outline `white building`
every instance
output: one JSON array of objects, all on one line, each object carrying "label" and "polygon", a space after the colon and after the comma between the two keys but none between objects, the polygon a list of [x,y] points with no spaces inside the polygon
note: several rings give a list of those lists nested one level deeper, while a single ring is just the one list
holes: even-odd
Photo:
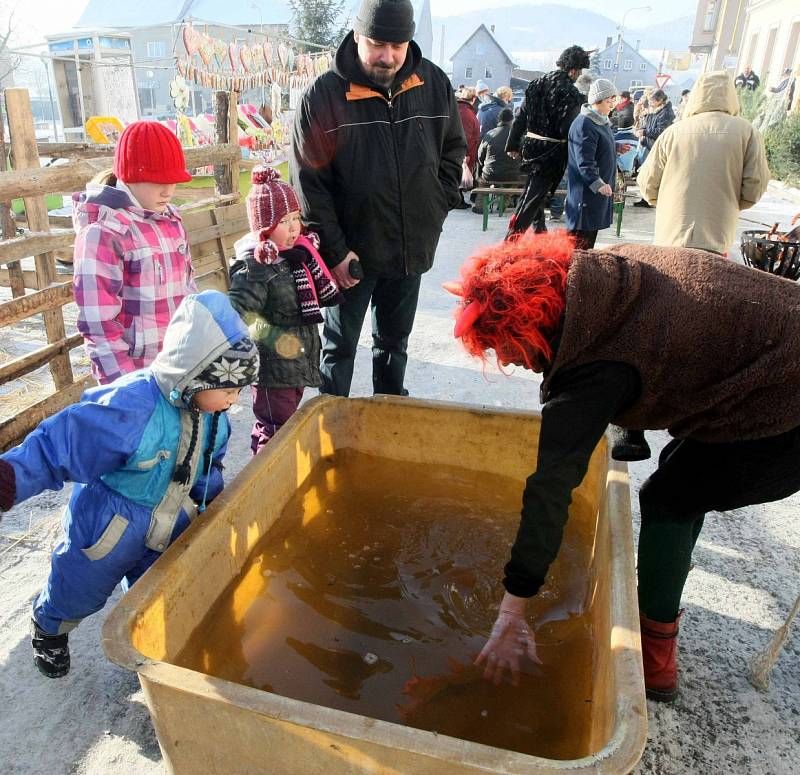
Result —
[{"label": "white building", "polygon": [[780,80],[783,72],[788,68],[795,70],[800,66],[800,2],[796,0],[751,0],[747,8],[737,69],[740,73],[744,66],[749,64],[765,85],[774,87]]}]

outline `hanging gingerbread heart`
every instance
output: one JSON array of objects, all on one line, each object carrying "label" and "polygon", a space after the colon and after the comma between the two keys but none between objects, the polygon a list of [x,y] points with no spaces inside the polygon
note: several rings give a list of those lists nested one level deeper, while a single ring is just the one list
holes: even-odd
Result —
[{"label": "hanging gingerbread heart", "polygon": [[186,77],[187,63],[179,59],[176,63],[176,67],[180,75],[185,78]]},{"label": "hanging gingerbread heart", "polygon": [[245,45],[242,45],[239,50],[239,56],[243,70],[247,73],[251,72],[253,68],[252,54],[249,46]]},{"label": "hanging gingerbread heart", "polygon": [[319,76],[329,69],[327,57],[325,56],[321,56],[317,58],[315,65],[316,72]]},{"label": "hanging gingerbread heart", "polygon": [[315,70],[316,66],[315,60],[311,57],[307,55],[305,62],[305,72],[308,77],[313,78],[315,74]]},{"label": "hanging gingerbread heart", "polygon": [[263,67],[264,61],[264,53],[263,46],[258,43],[254,43],[250,48],[252,58],[255,69],[259,69]]},{"label": "hanging gingerbread heart", "polygon": [[228,56],[228,45],[223,39],[213,38],[213,42],[214,54],[217,61],[218,67],[222,67]]},{"label": "hanging gingerbread heart", "polygon": [[184,24],[182,31],[183,43],[188,56],[192,58],[197,51],[199,42],[198,37],[191,23]]},{"label": "hanging gingerbread heart", "polygon": [[199,35],[199,50],[200,56],[205,66],[208,66],[214,56],[214,46],[212,38],[206,32]]},{"label": "hanging gingerbread heart", "polygon": [[287,53],[287,60],[285,66],[288,72],[292,72],[294,65],[295,53],[290,46]]},{"label": "hanging gingerbread heart", "polygon": [[228,48],[229,54],[229,60],[233,71],[236,72],[239,68],[240,64],[239,59],[239,50],[237,44],[232,42],[230,43]]},{"label": "hanging gingerbread heart", "polygon": [[278,47],[278,57],[281,65],[285,68],[288,60],[289,51],[289,47],[285,44],[281,42]]},{"label": "hanging gingerbread heart", "polygon": [[268,39],[265,39],[262,45],[263,52],[266,65],[269,67],[273,66],[274,55],[272,42]]}]

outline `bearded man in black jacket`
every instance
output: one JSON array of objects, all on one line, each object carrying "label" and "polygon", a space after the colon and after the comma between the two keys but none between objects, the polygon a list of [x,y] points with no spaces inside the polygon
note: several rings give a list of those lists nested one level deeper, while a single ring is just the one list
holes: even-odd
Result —
[{"label": "bearded man in black jacket", "polygon": [[580,46],[571,46],[562,52],[556,63],[558,69],[532,81],[528,86],[518,114],[513,123],[505,150],[515,159],[522,159],[522,169],[530,174],[516,211],[511,219],[506,239],[513,239],[536,222],[535,232],[547,231],[544,222],[544,206],[561,180],[567,165],[567,138],[570,125],[586,101],[574,84],[583,69],[590,66],[589,54]]},{"label": "bearded man in black jacket", "polygon": [[407,344],[415,318],[421,275],[431,267],[446,213],[462,201],[459,189],[466,143],[451,84],[444,72],[424,58],[412,39],[415,28],[410,0],[363,0],[352,29],[337,51],[333,68],[317,78],[304,95],[296,112],[290,164],[292,182],[299,195],[304,223],[321,237],[320,251],[345,297],[343,305],[327,308],[322,338],[321,393],[349,396],[357,345],[366,309],[372,307],[374,392],[403,395]]}]

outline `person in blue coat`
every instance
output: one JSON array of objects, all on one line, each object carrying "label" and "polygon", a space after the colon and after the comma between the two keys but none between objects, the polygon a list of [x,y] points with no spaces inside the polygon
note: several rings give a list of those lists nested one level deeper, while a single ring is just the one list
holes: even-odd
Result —
[{"label": "person in blue coat", "polygon": [[48,489],[59,490],[68,482],[75,483],[63,520],[66,537],[53,553],[48,581],[33,605],[32,638],[35,664],[46,677],[56,678],[66,675],[70,667],[68,634],[82,619],[100,610],[120,581],[127,590],[223,488],[222,461],[231,431],[226,411],[236,401],[241,388],[257,381],[258,353],[243,322],[224,294],[211,290],[185,297],[167,328],[162,349],[151,366],[85,392],[80,402],[43,421],[21,444],[0,456],[0,513]]},{"label": "person in blue coat", "polygon": [[617,150],[609,117],[616,101],[616,88],[610,80],[600,78],[594,81],[590,88],[588,100],[570,126],[568,137],[568,191],[565,210],[567,230],[576,238],[576,247],[587,250],[594,247],[598,231],[611,225],[613,218],[613,197],[616,174],[616,162]]},{"label": "person in blue coat", "polygon": [[481,99],[481,103],[478,108],[477,116],[480,126],[480,139],[483,141],[488,132],[496,128],[499,123],[499,116],[501,111],[510,106],[513,98],[513,93],[511,88],[506,86],[502,86],[495,90],[495,95],[488,95]]}]

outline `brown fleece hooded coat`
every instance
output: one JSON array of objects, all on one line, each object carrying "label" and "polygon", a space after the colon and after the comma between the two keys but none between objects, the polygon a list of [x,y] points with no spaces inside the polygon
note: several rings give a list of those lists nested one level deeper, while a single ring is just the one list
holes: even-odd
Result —
[{"label": "brown fleece hooded coat", "polygon": [[739,116],[738,98],[730,74],[721,71],[703,74],[692,89],[681,120],[665,130],[656,142],[637,178],[642,195],[650,204],[657,204],[654,244],[662,246],[685,246],[725,253],[734,241],[738,213],[758,202],[766,189],[770,178],[762,138],[750,123]]},{"label": "brown fleece hooded coat", "polygon": [[637,402],[613,421],[626,428],[667,429],[676,437],[689,437],[706,442],[729,442],[777,435],[800,425],[800,285],[699,250],[620,244],[609,251],[574,251],[567,279],[564,325],[554,360],[542,383],[542,399],[546,400],[550,381],[559,370],[601,360],[624,362],[638,369],[643,390]]}]

